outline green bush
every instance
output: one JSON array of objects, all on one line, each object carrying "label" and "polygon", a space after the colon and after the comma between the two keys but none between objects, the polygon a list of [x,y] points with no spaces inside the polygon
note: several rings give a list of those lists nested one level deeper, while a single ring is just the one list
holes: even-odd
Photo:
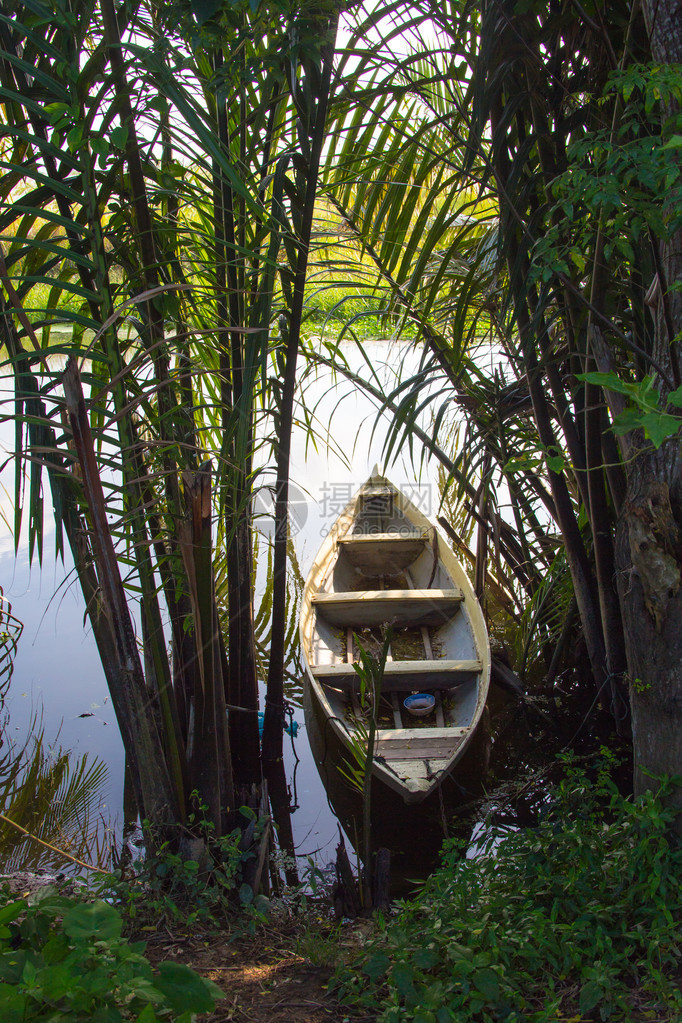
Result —
[{"label": "green bush", "polygon": [[122,936],[122,921],[118,912],[105,901],[81,902],[58,895],[51,889],[45,889],[31,906],[23,899],[16,900],[6,890],[0,894],[0,1019],[5,1023],[92,1023],[113,1023],[171,1021],[189,1023],[194,1013],[213,1011],[216,998],[222,997],[221,989],[183,964],[169,962],[160,964],[157,974],[143,954],[143,944],[130,944]]},{"label": "green bush", "polygon": [[[161,843],[153,852],[106,875],[98,886],[99,894],[112,899],[123,915],[125,923],[136,931],[148,924],[158,927],[162,924],[186,930],[199,924],[206,928],[231,927],[253,930],[256,924],[266,922],[269,900],[263,895],[255,895],[250,885],[244,881],[245,869],[258,853],[263,824],[248,806],[241,807],[240,814],[251,823],[246,830],[236,826],[229,834],[216,837],[213,823],[207,819],[207,809],[193,792],[195,810],[187,817],[197,843],[196,859],[190,858],[188,847],[181,853],[173,849],[168,841]],[[149,830],[149,821],[144,821],[144,829]],[[245,842],[245,833],[250,834],[250,840]]]},{"label": "green bush", "polygon": [[477,857],[463,860],[461,846],[451,842],[445,849],[443,866],[432,876],[414,902],[400,904],[397,916],[386,923],[356,961],[338,972],[334,984],[342,1000],[372,1010],[383,1023],[439,1023],[475,1021],[479,1023],[554,1023],[558,1020],[675,1021],[682,1019],[679,972],[682,955],[682,852],[669,838],[670,815],[653,793],[636,803],[622,797],[604,772],[593,784],[579,771],[571,770],[552,796],[550,806],[539,828],[491,834]]}]

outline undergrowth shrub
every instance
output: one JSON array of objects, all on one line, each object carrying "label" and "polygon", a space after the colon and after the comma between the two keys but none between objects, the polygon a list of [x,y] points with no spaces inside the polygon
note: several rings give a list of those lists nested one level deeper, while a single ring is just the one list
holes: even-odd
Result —
[{"label": "undergrowth shrub", "polygon": [[196,811],[188,817],[198,841],[197,858],[190,858],[186,849],[181,853],[173,849],[169,842],[162,843],[152,852],[115,870],[104,878],[99,887],[101,895],[113,900],[134,932],[148,925],[187,929],[199,924],[208,928],[223,927],[228,921],[237,930],[244,927],[252,931],[256,924],[265,922],[269,900],[261,895],[254,895],[252,887],[245,880],[246,872],[257,856],[263,824],[249,807],[242,807],[240,813],[251,823],[245,830],[238,827],[224,836],[216,836],[213,823],[206,818],[206,806],[197,800]]},{"label": "undergrowth shrub", "polygon": [[212,1011],[222,993],[216,985],[200,976],[184,964],[170,962],[161,963],[156,973],[143,954],[144,944],[130,944],[122,935],[122,920],[115,908],[101,900],[86,902],[72,900],[46,888],[39,893],[32,904],[23,899],[16,899],[6,890],[0,893],[0,1018],[3,1023],[92,1023],[159,1023],[172,1020],[176,1023],[190,1023],[195,1013]]},{"label": "undergrowth shrub", "polygon": [[357,960],[339,970],[333,983],[338,994],[346,1003],[360,1005],[381,1023],[499,1023],[555,1023],[559,1020],[678,1021],[682,1019],[680,982],[682,954],[682,851],[670,836],[671,814],[661,804],[669,783],[656,795],[648,794],[636,803],[619,795],[605,768],[592,784],[581,771],[572,768],[552,796],[550,807],[539,827],[516,832],[491,831],[475,858],[463,859],[463,846],[453,841],[446,845],[442,867],[427,881],[415,901],[400,903],[396,917],[380,924],[378,936],[365,946]]}]

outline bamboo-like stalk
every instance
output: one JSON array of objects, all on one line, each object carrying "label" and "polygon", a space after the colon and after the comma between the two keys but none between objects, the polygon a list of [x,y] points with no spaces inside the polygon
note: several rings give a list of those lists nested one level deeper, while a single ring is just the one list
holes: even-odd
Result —
[{"label": "bamboo-like stalk", "polygon": [[99,474],[76,359],[71,355],[63,376],[63,386],[71,431],[81,471],[83,488],[92,522],[92,535],[101,592],[102,611],[112,635],[113,662],[106,666],[113,705],[138,787],[140,809],[148,819],[160,825],[177,822],[180,812],[177,795],[166,766],[163,745],[157,726],[155,709],[146,686],[138,649],[106,515],[106,505]]},{"label": "bamboo-like stalk", "polygon": [[[220,353],[223,449],[221,455],[221,506],[224,519],[228,586],[228,675],[226,681],[228,702],[239,710],[231,711],[229,721],[229,741],[238,782],[247,788],[260,781],[259,742],[255,713],[259,704],[253,622],[251,498],[251,466],[255,441],[253,417],[253,380],[245,365],[244,330],[246,324],[245,264],[247,260],[245,238],[246,205],[235,192],[218,162],[213,160],[213,218],[216,230],[218,332],[221,340]],[[231,159],[231,141],[226,100],[215,100],[217,136],[224,153]],[[224,54],[218,49],[211,57],[217,74],[224,67]],[[246,166],[244,135],[240,130],[239,166]]]},{"label": "bamboo-like stalk", "polygon": [[320,163],[325,140],[325,127],[330,94],[335,40],[339,15],[337,10],[330,20],[320,18],[318,24],[324,39],[320,52],[321,66],[319,70],[311,56],[304,65],[304,81],[298,83],[296,68],[292,69],[291,89],[297,107],[300,154],[299,159],[305,161],[305,171],[296,172],[297,197],[301,202],[300,227],[295,231],[296,257],[292,303],[286,337],[277,447],[277,475],[275,491],[275,523],[273,573],[273,614],[269,665],[262,742],[262,754],[265,761],[282,759],[284,685],[284,655],[285,651],[289,472],[297,369],[297,359],[303,315],[305,290]]},{"label": "bamboo-like stalk", "polygon": [[[474,590],[479,601],[483,603],[486,586],[488,551],[488,537],[487,530],[479,524],[476,540],[476,550],[474,572]],[[488,491],[488,475],[490,471],[490,456],[486,451],[482,467],[480,493],[478,504],[478,513],[482,522],[487,520]]]},{"label": "bamboo-like stalk", "polygon": [[[563,539],[578,604],[591,666],[600,698],[604,702],[603,683],[606,677],[606,661],[601,619],[596,598],[594,580],[584,544],[572,505],[569,492],[563,475],[549,469],[548,473],[557,514],[557,520]],[[536,357],[529,337],[530,321],[524,300],[521,296],[517,302],[516,314],[519,324],[527,369],[528,384],[533,404],[535,420],[541,442],[546,451],[558,449],[557,440],[553,429]]]},{"label": "bamboo-like stalk", "polygon": [[226,828],[228,810],[234,810],[232,769],[227,730],[224,684],[213,576],[211,526],[212,513],[210,465],[205,465],[195,473],[186,472],[183,477],[187,504],[187,519],[182,530],[182,551],[189,583],[199,663],[199,684],[194,688],[192,744],[189,760],[189,788],[197,790],[208,807],[218,835]]}]

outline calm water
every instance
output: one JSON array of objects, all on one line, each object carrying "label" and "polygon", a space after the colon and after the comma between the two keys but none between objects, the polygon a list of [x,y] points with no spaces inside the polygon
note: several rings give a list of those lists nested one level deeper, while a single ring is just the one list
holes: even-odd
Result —
[{"label": "calm water", "polygon": [[[111,818],[119,817],[122,804],[123,749],[94,642],[84,614],[83,600],[69,564],[55,563],[53,533],[46,536],[42,570],[36,559],[30,568],[26,546],[22,545],[16,560],[9,530],[0,519],[0,582],[16,616],[25,623],[9,697],[10,731],[19,741],[27,734],[32,714],[41,713],[46,737],[80,753],[98,754],[110,768],[103,809]],[[376,462],[381,464],[386,425],[375,426],[374,404],[356,388],[342,381],[335,385],[327,372],[306,384],[306,401],[315,408],[322,427],[329,425],[330,444],[320,441],[316,451],[299,431],[294,438],[291,479],[296,483],[293,523],[297,555],[303,576],[307,574],[323,536],[354,491],[366,480]],[[290,739],[285,735],[287,774],[298,805],[292,819],[298,852],[323,864],[332,860],[338,833],[335,816],[329,804],[307,741],[302,708],[294,714],[300,726],[294,749],[300,761],[296,766]],[[435,466],[419,481],[408,460],[401,457],[386,470],[395,483],[404,487],[427,515],[436,515]],[[375,341],[367,345],[381,377],[391,379],[403,357],[416,367],[417,356],[403,344]],[[0,476],[0,506],[11,522],[12,464]],[[0,425],[0,461],[4,461],[14,442],[12,423]],[[352,368],[361,371],[365,363],[351,343],[345,353]],[[0,380],[1,398],[7,395],[7,383]]]}]

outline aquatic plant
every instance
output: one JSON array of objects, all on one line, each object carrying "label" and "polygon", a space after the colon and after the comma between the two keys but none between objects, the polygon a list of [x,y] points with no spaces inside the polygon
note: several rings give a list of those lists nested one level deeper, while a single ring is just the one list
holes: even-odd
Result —
[{"label": "aquatic plant", "polygon": [[78,756],[59,747],[57,739],[48,745],[38,714],[33,716],[28,729],[28,737],[24,743],[13,742],[9,734],[9,716],[4,710],[4,701],[8,691],[23,625],[14,615],[0,587],[0,860],[6,872],[44,868],[63,869],[70,858],[97,860],[101,865],[109,854],[102,841],[101,822],[97,818],[98,801],[107,776],[106,765],[96,757]]},{"label": "aquatic plant", "polygon": [[338,770],[362,795],[362,819],[363,883],[361,887],[365,909],[371,907],[371,877],[372,873],[371,846],[371,785],[378,712],[384,673],[391,646],[392,629],[387,627],[382,630],[382,641],[376,655],[363,645],[357,635],[353,634],[353,642],[359,652],[359,661],[352,663],[358,677],[360,707],[366,716],[366,720],[358,720],[354,735],[349,738],[348,744],[354,759],[354,764],[345,759]]}]

